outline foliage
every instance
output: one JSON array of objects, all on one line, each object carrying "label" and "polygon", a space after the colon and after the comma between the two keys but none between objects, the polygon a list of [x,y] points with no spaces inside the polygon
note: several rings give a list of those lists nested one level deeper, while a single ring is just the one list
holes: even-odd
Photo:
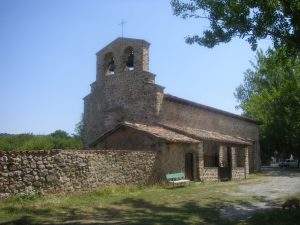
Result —
[{"label": "foliage", "polygon": [[70,136],[67,132],[61,130],[57,130],[49,135],[37,135],[29,134],[7,135],[0,136],[0,150],[8,151],[15,150],[40,150],[61,149],[82,149],[82,144],[80,138],[74,136]]},{"label": "foliage", "polygon": [[57,138],[68,138],[69,136],[69,135],[66,131],[60,130],[56,130],[56,131],[50,134],[50,136]]},{"label": "foliage", "polygon": [[235,96],[239,102],[242,109],[246,115],[257,119],[262,122],[261,129],[261,146],[263,155],[263,159],[267,159],[276,151],[285,157],[292,153],[300,156],[299,150],[300,146],[300,62],[299,57],[292,57],[288,56],[287,50],[283,48],[276,50],[269,50],[266,55],[259,51],[257,52],[256,63],[252,63],[253,68],[246,71],[243,83],[236,90]]},{"label": "foliage", "polygon": [[84,130],[84,129],[83,114],[82,116],[81,114],[81,118],[80,120],[75,126],[75,136],[81,139],[82,140],[83,140]]},{"label": "foliage", "polygon": [[193,35],[186,38],[186,43],[196,43],[210,48],[215,46],[222,42],[227,43],[234,37],[245,38],[250,44],[254,51],[257,47],[257,40],[271,37],[275,47],[286,45],[291,49],[296,49],[299,53],[300,47],[300,0],[243,0],[239,1],[233,0],[172,0],[171,4],[175,15],[184,18],[207,19],[210,23],[210,29],[203,32],[203,36]]}]

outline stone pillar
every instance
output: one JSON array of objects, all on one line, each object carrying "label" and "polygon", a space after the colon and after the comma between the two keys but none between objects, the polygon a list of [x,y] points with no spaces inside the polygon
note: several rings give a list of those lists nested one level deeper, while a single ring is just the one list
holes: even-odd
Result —
[{"label": "stone pillar", "polygon": [[198,166],[198,177],[199,175],[198,179],[202,181],[204,170],[204,153],[203,142],[200,142],[198,145],[198,164],[197,162]]},{"label": "stone pillar", "polygon": [[235,169],[237,166],[237,151],[236,147],[231,147],[231,165],[232,169]]},{"label": "stone pillar", "polygon": [[249,174],[249,170],[250,172],[249,167],[249,150],[250,150],[249,146],[248,146],[244,148],[245,154],[244,153],[245,158],[244,165],[245,169],[245,173],[248,174]]},{"label": "stone pillar", "polygon": [[135,48],[134,57],[134,62],[135,72],[138,73],[145,71],[149,71],[149,51],[148,47],[150,46],[140,45],[139,45]]},{"label": "stone pillar", "polygon": [[220,145],[219,150],[219,167],[226,167],[228,166],[227,151],[227,147],[225,146]]}]

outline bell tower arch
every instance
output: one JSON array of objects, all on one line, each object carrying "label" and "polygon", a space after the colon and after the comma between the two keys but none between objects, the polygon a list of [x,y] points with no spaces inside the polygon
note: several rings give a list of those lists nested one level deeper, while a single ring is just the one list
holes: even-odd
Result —
[{"label": "bell tower arch", "polygon": [[132,71],[136,74],[143,72],[149,72],[149,48],[150,44],[144,40],[135,39],[127,38],[118,38],[102,49],[96,54],[97,58],[97,81],[104,80],[107,75],[112,75],[112,73],[107,73],[108,67],[113,61],[114,69],[114,74],[117,76],[123,75],[122,74],[127,71]]}]

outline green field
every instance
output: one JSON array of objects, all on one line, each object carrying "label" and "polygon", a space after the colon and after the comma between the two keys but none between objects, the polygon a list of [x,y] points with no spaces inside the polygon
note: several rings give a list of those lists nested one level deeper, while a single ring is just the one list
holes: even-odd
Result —
[{"label": "green field", "polygon": [[259,200],[254,196],[246,196],[232,195],[241,183],[262,182],[264,177],[255,175],[250,179],[239,182],[211,183],[193,183],[187,187],[170,188],[161,186],[143,187],[113,187],[105,189],[100,189],[92,192],[63,195],[34,196],[13,198],[0,202],[0,224],[24,224],[28,225],[35,224],[86,224],[90,225],[99,224],[169,224],[173,225],[180,224],[237,224],[241,225],[264,224],[276,224],[293,225],[300,221],[300,210],[284,211],[280,209],[273,210],[266,213],[256,214],[251,218],[241,221],[224,219],[220,214],[220,208],[235,204],[250,205]]}]

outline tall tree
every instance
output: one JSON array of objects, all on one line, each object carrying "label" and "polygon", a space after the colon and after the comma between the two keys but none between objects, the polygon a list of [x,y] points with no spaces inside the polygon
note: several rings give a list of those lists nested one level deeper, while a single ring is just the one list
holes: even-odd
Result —
[{"label": "tall tree", "polygon": [[84,124],[83,115],[82,113],[80,121],[75,125],[75,134],[74,136],[82,140],[81,141],[85,140],[84,139]]},{"label": "tall tree", "polygon": [[246,115],[257,119],[262,122],[261,129],[261,143],[263,160],[267,159],[276,151],[286,158],[290,154],[295,154],[300,158],[300,61],[299,57],[290,57],[287,49],[282,48],[275,50],[269,50],[265,55],[260,51],[258,51],[255,63],[251,63],[253,68],[246,70],[243,83],[236,90],[235,95],[240,104],[239,107],[243,110]]},{"label": "tall tree", "polygon": [[191,36],[186,37],[186,42],[190,44],[195,43],[211,48],[223,42],[227,43],[234,37],[245,38],[250,44],[254,51],[257,47],[257,40],[264,39],[269,36],[272,40],[275,47],[286,46],[295,52],[300,52],[300,0],[171,0],[171,4],[175,15],[184,18],[208,19],[210,23],[210,28],[204,31],[202,37],[196,34]]}]

